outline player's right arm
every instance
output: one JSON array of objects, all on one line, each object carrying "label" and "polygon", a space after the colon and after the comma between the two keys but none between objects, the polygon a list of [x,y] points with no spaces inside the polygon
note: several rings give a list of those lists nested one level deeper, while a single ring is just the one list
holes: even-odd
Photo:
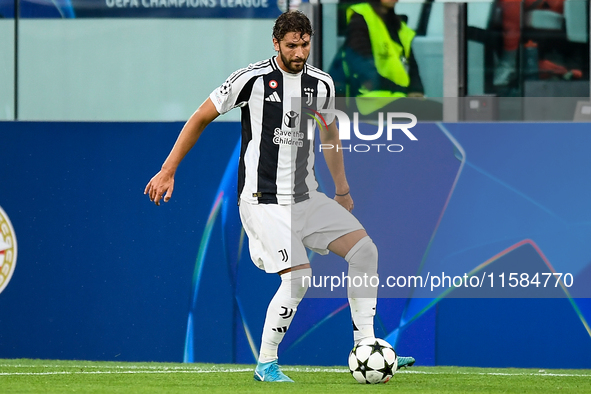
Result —
[{"label": "player's right arm", "polygon": [[144,194],[148,194],[151,201],[153,201],[156,205],[160,205],[160,199],[167,203],[170,199],[174,188],[174,176],[179,165],[182,160],[195,144],[206,126],[214,120],[220,114],[209,97],[193,114],[185,124],[182,129],[171,151],[162,166],[161,170],[150,180],[145,189]]},{"label": "player's right arm", "polygon": [[246,102],[238,102],[239,95],[245,83],[251,77],[245,72],[253,68],[238,70],[228,77],[224,83],[213,91],[208,98],[187,121],[180,133],[174,146],[159,172],[150,180],[145,189],[144,194],[148,194],[151,201],[160,206],[161,198],[165,203],[170,200],[174,187],[174,176],[179,165],[182,160],[195,144],[206,126],[218,116],[227,112],[234,108],[246,105]]}]

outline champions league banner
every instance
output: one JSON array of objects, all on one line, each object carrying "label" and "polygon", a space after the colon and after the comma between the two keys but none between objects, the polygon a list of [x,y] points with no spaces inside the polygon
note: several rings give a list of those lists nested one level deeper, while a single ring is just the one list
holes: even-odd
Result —
[{"label": "champions league banner", "polygon": [[[161,18],[254,18],[258,19],[278,17],[287,7],[288,0],[53,0],[19,0],[20,18]],[[14,0],[0,0],[0,17],[14,18]],[[294,5],[293,0],[289,5]]]},{"label": "champions league banner", "polygon": [[15,12],[14,13],[14,8],[15,4],[13,0],[0,0],[0,20],[6,18],[14,18]]}]

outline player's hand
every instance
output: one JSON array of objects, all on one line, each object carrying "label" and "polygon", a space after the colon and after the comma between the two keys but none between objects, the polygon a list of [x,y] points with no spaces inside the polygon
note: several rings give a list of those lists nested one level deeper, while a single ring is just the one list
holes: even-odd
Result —
[{"label": "player's hand", "polygon": [[335,194],[334,200],[336,201],[346,209],[350,212],[353,210],[354,206],[353,200],[349,192],[347,195],[343,196],[336,196]]},{"label": "player's hand", "polygon": [[174,173],[169,172],[162,170],[151,179],[144,190],[144,194],[148,194],[150,201],[154,202],[158,207],[160,204],[161,199],[165,202],[169,201],[173,192],[174,186]]}]

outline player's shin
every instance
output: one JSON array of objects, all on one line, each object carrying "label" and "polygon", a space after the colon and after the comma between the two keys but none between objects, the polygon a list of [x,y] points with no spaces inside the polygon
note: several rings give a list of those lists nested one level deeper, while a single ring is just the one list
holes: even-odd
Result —
[{"label": "player's shin", "polygon": [[305,295],[309,285],[309,280],[302,280],[306,277],[311,277],[311,268],[296,270],[281,275],[281,284],[278,290],[268,306],[266,317],[264,325],[259,358],[259,362],[264,363],[272,361],[277,359],[277,349],[292,321],[297,310],[297,307]]},{"label": "player's shin", "polygon": [[378,253],[377,248],[369,236],[363,238],[355,244],[347,254],[344,259],[349,263],[348,277],[349,275],[348,295],[353,325],[355,344],[363,339],[369,337],[374,337],[374,318],[376,310],[378,288],[376,284],[377,274]]}]

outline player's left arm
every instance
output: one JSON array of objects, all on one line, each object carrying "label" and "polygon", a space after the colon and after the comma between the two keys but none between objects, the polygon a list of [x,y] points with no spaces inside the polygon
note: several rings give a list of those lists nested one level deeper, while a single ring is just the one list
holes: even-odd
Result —
[{"label": "player's left arm", "polygon": [[332,145],[333,149],[323,149],[324,156],[335,185],[335,200],[349,211],[353,209],[354,204],[350,192],[350,188],[346,178],[343,155],[341,147],[341,143],[338,130],[335,119],[329,126],[327,130],[321,130],[320,135],[321,144]]}]

